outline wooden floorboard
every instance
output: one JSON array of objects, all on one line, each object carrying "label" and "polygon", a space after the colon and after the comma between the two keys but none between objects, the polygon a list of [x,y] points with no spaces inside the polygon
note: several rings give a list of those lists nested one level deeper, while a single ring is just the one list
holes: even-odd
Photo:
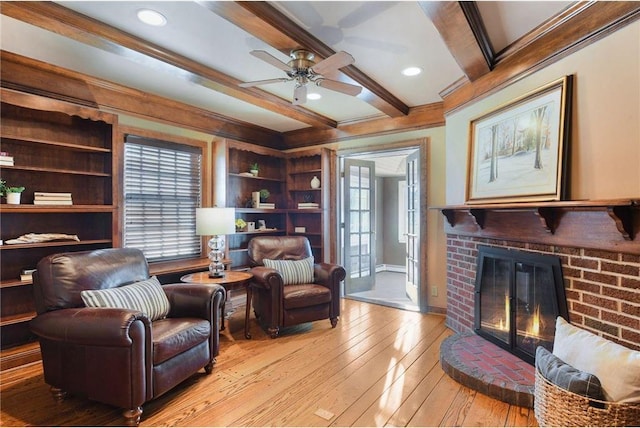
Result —
[{"label": "wooden floorboard", "polygon": [[[141,426],[537,426],[532,411],[500,402],[464,387],[451,379],[442,371],[439,361],[440,343],[453,332],[446,327],[443,315],[423,314],[351,300],[342,300],[342,317],[334,330],[328,320],[305,324],[285,330],[278,339],[270,339],[252,319],[251,332],[254,339],[246,340],[243,335],[243,307],[238,307],[221,336],[221,352],[213,373],[208,376],[200,372],[158,399],[145,404]],[[44,381],[41,364],[34,363],[0,373],[0,426],[117,426],[123,423],[119,409],[74,397],[59,403],[54,402]]]}]

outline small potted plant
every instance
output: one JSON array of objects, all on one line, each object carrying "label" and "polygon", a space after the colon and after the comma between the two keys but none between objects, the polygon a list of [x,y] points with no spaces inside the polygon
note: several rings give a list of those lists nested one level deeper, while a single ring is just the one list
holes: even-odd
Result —
[{"label": "small potted plant", "polygon": [[6,181],[0,179],[0,196],[5,196],[8,204],[20,204],[20,200],[21,194],[26,188],[22,186],[10,186],[6,185]]},{"label": "small potted plant", "polygon": [[258,176],[259,168],[259,166],[257,162],[256,162],[252,164],[251,164],[249,169],[250,173],[254,176]]},{"label": "small potted plant", "polygon": [[241,218],[237,218],[235,221],[235,223],[236,231],[240,232],[245,230],[245,228],[247,225],[247,223]]},{"label": "small potted plant", "polygon": [[259,191],[260,195],[260,202],[267,202],[265,201],[269,198],[270,194],[269,190],[265,189],[262,189]]}]

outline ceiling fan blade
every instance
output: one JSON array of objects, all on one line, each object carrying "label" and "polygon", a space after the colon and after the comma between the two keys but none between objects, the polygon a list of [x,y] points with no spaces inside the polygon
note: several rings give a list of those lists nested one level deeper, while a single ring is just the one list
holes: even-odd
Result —
[{"label": "ceiling fan blade", "polygon": [[312,71],[316,74],[322,75],[327,72],[335,70],[354,63],[355,61],[353,57],[349,53],[341,51],[335,54],[334,54],[323,60],[311,67]]},{"label": "ceiling fan blade", "polygon": [[305,104],[307,100],[307,86],[305,85],[296,85],[294,91],[292,104],[294,105],[298,105]]},{"label": "ceiling fan blade", "polygon": [[286,72],[291,72],[291,67],[286,64],[267,52],[262,50],[252,50],[250,54]]},{"label": "ceiling fan blade", "polygon": [[326,79],[319,79],[315,81],[317,85],[331,90],[347,94],[347,95],[356,96],[362,91],[362,87],[360,86],[349,84],[342,82],[334,80]]},{"label": "ceiling fan blade", "polygon": [[267,84],[285,82],[289,81],[291,79],[283,78],[276,78],[274,79],[270,79],[255,81],[249,82],[245,82],[238,84],[238,86],[246,88],[246,87],[250,87]]}]

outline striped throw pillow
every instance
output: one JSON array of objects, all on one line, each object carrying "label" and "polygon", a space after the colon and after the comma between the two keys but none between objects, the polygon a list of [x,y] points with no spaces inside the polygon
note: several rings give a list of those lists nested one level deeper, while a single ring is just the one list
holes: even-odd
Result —
[{"label": "striped throw pillow", "polygon": [[263,259],[264,266],[277,270],[282,276],[284,285],[299,284],[308,284],[313,282],[314,276],[314,259],[313,256],[300,260],[279,260]]},{"label": "striped throw pillow", "polygon": [[170,303],[156,276],[154,276],[146,280],[120,287],[101,290],[87,290],[81,291],[81,298],[87,307],[117,308],[137,310],[144,313],[153,321],[167,317],[170,309]]}]

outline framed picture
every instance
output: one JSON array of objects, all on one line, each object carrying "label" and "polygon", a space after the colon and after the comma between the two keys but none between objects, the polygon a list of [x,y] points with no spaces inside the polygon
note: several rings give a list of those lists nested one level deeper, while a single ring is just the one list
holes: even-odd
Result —
[{"label": "framed picture", "polygon": [[565,76],[471,121],[470,126],[470,138],[467,175],[466,202],[470,204],[508,202],[541,201],[561,200],[565,198],[566,181],[565,176],[570,130],[572,76]]}]

